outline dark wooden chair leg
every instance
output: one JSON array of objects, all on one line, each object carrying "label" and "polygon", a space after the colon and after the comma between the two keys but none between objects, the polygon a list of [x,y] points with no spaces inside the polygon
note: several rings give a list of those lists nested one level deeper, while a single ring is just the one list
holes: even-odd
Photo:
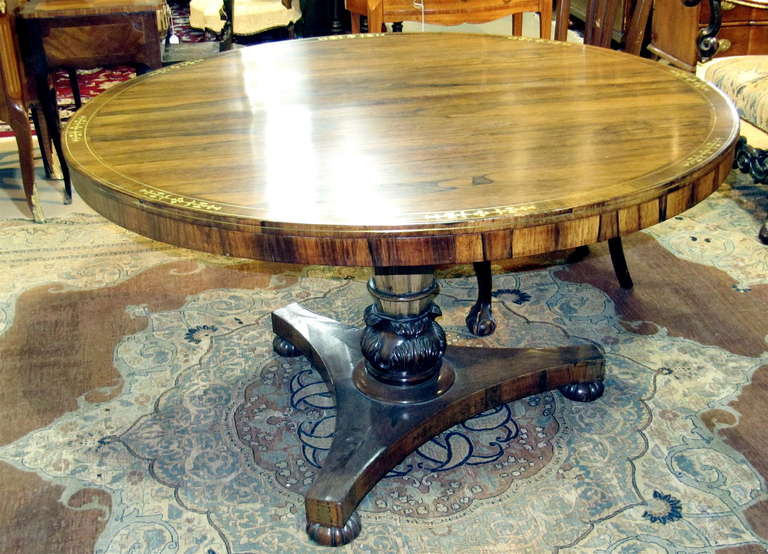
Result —
[{"label": "dark wooden chair leg", "polygon": [[767,221],[763,223],[759,232],[759,238],[763,244],[767,244],[768,246],[768,221]]},{"label": "dark wooden chair leg", "polygon": [[28,45],[26,59],[30,78],[34,84],[41,114],[59,160],[64,181],[65,189],[65,203],[71,203],[72,191],[68,168],[64,160],[63,150],[60,133],[60,124],[55,93],[55,87],[51,87],[49,81],[49,70],[42,42],[42,33],[39,22],[28,19],[20,29],[22,40]]},{"label": "dark wooden chair leg", "polygon": [[622,288],[627,289],[633,288],[633,282],[625,258],[621,238],[619,237],[615,237],[608,240],[609,250],[615,274],[619,283]]},{"label": "dark wooden chair leg", "polygon": [[17,144],[24,191],[28,205],[36,222],[44,224],[45,220],[42,210],[38,202],[35,186],[34,162],[31,133],[26,111],[23,105],[9,99],[9,123],[14,132]]},{"label": "dark wooden chair leg", "polygon": [[31,115],[38,141],[45,172],[47,178],[61,178],[54,176],[55,170],[53,161],[53,150],[51,140],[45,124],[45,120],[40,111],[38,106],[33,105],[31,108]]},{"label": "dark wooden chair leg", "polygon": [[486,336],[490,335],[495,331],[496,325],[492,313],[492,274],[490,262],[477,262],[473,264],[478,286],[478,293],[477,300],[466,317],[466,324],[469,331],[477,336]]},{"label": "dark wooden chair leg", "polygon": [[76,69],[72,68],[67,68],[66,70],[68,74],[69,81],[73,96],[74,99],[75,109],[79,109],[82,105],[82,101]]}]

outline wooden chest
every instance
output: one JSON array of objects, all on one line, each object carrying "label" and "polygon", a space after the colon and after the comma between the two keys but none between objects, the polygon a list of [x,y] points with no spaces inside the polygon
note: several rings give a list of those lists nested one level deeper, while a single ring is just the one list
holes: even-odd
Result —
[{"label": "wooden chest", "polygon": [[[698,58],[696,42],[698,31],[709,23],[710,13],[708,2],[704,0],[697,6],[690,8],[683,5],[681,0],[655,0],[654,5],[651,44],[649,48],[653,53],[679,67],[693,71]],[[722,2],[722,25],[717,37],[721,41],[718,56],[731,56],[751,54],[768,54],[768,0],[727,0]]]}]

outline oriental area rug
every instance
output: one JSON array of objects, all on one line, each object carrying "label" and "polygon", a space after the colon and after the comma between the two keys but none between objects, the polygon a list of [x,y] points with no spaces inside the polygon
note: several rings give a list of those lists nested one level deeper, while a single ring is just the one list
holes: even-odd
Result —
[{"label": "oriental area rug", "polygon": [[[303,494],[322,465],[334,432],[335,410],[324,383],[304,358],[280,358],[271,350],[270,312],[292,302],[351,324],[361,324],[362,309],[371,302],[365,286],[367,270],[270,264],[210,256],[154,242],[116,227],[97,215],[57,217],[42,225],[20,218],[0,220],[0,485],[0,553],[164,553],[329,552],[310,543],[304,532]],[[373,488],[360,507],[362,534],[342,552],[464,553],[523,552],[763,552],[768,546],[768,345],[768,249],[755,238],[768,204],[768,189],[734,171],[726,185],[702,204],[674,219],[625,239],[625,249],[636,287],[630,292],[617,287],[605,245],[595,245],[585,260],[567,266],[561,259],[522,267],[494,266],[495,334],[481,340],[470,335],[462,322],[477,293],[470,267],[443,268],[440,272],[442,323],[451,344],[508,347],[593,343],[606,350],[606,395],[591,404],[574,404],[555,391],[523,399],[474,416],[422,445]]]}]

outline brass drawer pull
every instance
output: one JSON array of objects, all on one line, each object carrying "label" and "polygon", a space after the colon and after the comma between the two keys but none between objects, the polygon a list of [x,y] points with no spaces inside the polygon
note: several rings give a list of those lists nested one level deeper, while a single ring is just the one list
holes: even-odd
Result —
[{"label": "brass drawer pull", "polygon": [[724,38],[722,39],[718,39],[718,43],[717,54],[723,53],[727,51],[731,48],[732,44],[730,40]]},{"label": "brass drawer pull", "polygon": [[726,0],[722,2],[721,3],[721,10],[726,11],[732,10],[736,7],[736,3]]}]

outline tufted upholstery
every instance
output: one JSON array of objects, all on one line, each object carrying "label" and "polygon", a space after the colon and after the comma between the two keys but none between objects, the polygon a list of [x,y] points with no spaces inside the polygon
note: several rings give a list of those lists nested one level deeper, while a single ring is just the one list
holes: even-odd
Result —
[{"label": "tufted upholstery", "polygon": [[754,55],[720,58],[706,64],[704,71],[704,78],[712,83],[734,101],[741,118],[759,128],[768,131],[768,56]]},{"label": "tufted upholstery", "polygon": [[[234,4],[233,31],[234,35],[249,35],[258,33],[272,28],[286,26],[302,17],[298,0],[290,2],[278,0],[235,0]],[[190,0],[190,25],[196,28],[209,29],[217,33],[221,30],[223,23],[219,14],[223,0]]]},{"label": "tufted upholstery", "polygon": [[[768,55],[749,55],[720,58],[705,63],[697,73],[722,91],[733,100],[741,119],[755,126],[764,137],[768,130]],[[742,136],[736,154],[736,165],[742,172],[749,172],[756,183],[768,183],[768,151],[747,143],[748,139]],[[768,221],[765,221],[759,232],[759,239],[768,245]]]}]

